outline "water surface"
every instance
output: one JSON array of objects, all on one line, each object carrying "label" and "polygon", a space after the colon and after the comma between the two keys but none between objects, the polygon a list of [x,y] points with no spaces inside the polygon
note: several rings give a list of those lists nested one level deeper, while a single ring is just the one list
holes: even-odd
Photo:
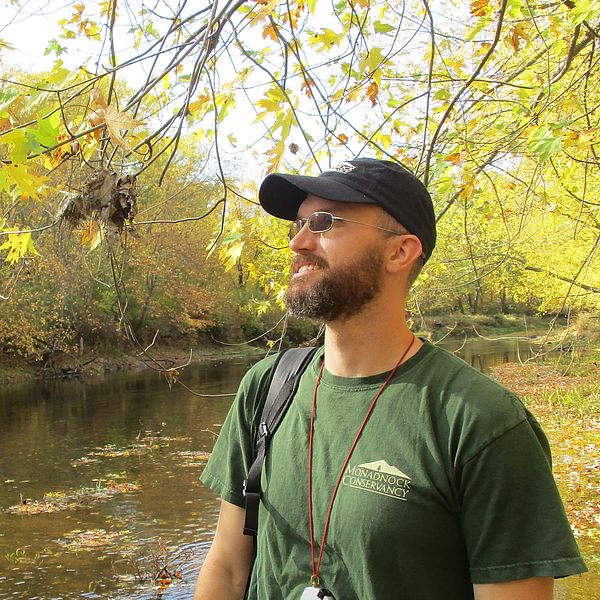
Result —
[{"label": "water surface", "polygon": [[[197,572],[210,543],[218,514],[214,495],[198,482],[206,454],[210,451],[233,397],[229,396],[197,397],[176,384],[172,390],[156,372],[148,371],[107,377],[93,381],[56,381],[16,386],[0,391],[0,547],[0,598],[39,599],[111,598],[120,599],[190,599]],[[240,359],[190,366],[181,377],[187,386],[202,394],[232,394],[251,361]],[[526,343],[517,353],[516,342],[469,343],[460,351],[465,359],[479,369],[527,355]],[[564,600],[590,599],[589,590],[580,589],[586,578],[572,578],[560,586],[558,597]],[[41,514],[16,514],[12,511],[36,510],[45,493],[54,492],[54,508],[70,504],[69,508]],[[179,577],[161,589],[149,579],[164,567]],[[108,490],[129,484],[135,488],[109,496]]]}]

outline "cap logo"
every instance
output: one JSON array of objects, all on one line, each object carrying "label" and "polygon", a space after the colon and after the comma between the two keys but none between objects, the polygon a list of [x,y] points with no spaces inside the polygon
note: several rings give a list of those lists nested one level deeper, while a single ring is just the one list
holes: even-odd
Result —
[{"label": "cap logo", "polygon": [[345,173],[349,173],[356,169],[356,166],[355,166],[348,162],[341,162],[333,167],[330,171],[332,172]]}]

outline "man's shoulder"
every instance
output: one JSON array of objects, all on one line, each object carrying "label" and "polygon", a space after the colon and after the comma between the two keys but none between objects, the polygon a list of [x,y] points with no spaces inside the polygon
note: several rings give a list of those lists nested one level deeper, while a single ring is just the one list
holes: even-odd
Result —
[{"label": "man's shoulder", "polygon": [[440,347],[426,342],[424,360],[421,366],[434,379],[438,379],[443,383],[445,388],[455,389],[469,389],[473,387],[485,389],[503,395],[511,392],[500,383],[481,371],[475,368],[453,353]]},{"label": "man's shoulder", "polygon": [[257,361],[248,369],[243,377],[239,388],[247,393],[250,392],[255,393],[264,391],[264,389],[268,384],[274,364],[277,358],[277,353],[265,357]]},{"label": "man's shoulder", "polygon": [[422,365],[423,374],[427,376],[427,383],[446,409],[491,421],[507,418],[511,421],[519,421],[531,417],[518,397],[509,389],[487,375],[476,369],[449,351],[430,344]]}]

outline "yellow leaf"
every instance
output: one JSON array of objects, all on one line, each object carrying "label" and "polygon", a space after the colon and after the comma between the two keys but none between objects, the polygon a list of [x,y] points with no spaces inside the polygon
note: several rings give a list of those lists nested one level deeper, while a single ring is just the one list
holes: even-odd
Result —
[{"label": "yellow leaf", "polygon": [[86,161],[90,161],[94,152],[98,148],[100,136],[90,135],[81,141],[81,152],[83,157]]},{"label": "yellow leaf", "polygon": [[505,38],[505,43],[513,49],[516,54],[520,49],[521,44],[521,40],[528,42],[530,41],[530,37],[525,28],[524,24],[518,23],[510,28]]},{"label": "yellow leaf", "polygon": [[88,247],[90,252],[96,248],[101,242],[103,238],[103,234],[102,229],[96,221],[90,220],[87,225],[82,235],[81,242],[81,246]]},{"label": "yellow leaf", "polygon": [[222,257],[225,261],[224,270],[228,271],[236,265],[241,255],[244,246],[244,242],[240,242],[226,247],[222,253]]},{"label": "yellow leaf", "polygon": [[105,124],[106,124],[110,139],[116,145],[120,146],[125,149],[130,149],[129,145],[125,141],[121,134],[121,130],[128,130],[144,124],[144,122],[133,118],[123,112],[118,111],[113,105],[109,105],[106,109],[100,109],[99,116],[103,118]]},{"label": "yellow leaf", "polygon": [[205,107],[212,107],[211,97],[205,94],[202,94],[194,101],[189,104],[188,109],[192,114],[200,113]]},{"label": "yellow leaf", "polygon": [[269,173],[279,170],[278,169],[284,154],[285,150],[285,146],[282,141],[278,141],[276,145],[267,152],[267,156],[269,157],[268,167],[267,168]]},{"label": "yellow leaf", "polygon": [[31,237],[31,232],[27,231],[22,233],[9,234],[7,241],[0,246],[0,250],[8,250],[7,256],[5,258],[5,262],[12,264],[16,263],[23,257],[31,255],[39,255],[33,244]]},{"label": "yellow leaf", "polygon": [[46,177],[39,177],[29,172],[25,165],[11,164],[13,165],[3,165],[2,168],[6,170],[7,179],[8,183],[16,186],[21,196],[28,197],[38,200],[40,199],[39,194],[46,181]]},{"label": "yellow leaf", "polygon": [[338,46],[345,37],[347,33],[343,32],[337,33],[331,29],[327,28],[322,28],[320,33],[314,33],[309,39],[309,44],[319,50],[328,50],[334,45]]}]

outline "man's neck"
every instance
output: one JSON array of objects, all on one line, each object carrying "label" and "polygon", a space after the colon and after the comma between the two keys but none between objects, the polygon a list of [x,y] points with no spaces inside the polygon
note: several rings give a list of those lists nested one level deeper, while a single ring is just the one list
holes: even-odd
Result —
[{"label": "man's neck", "polygon": [[[380,312],[376,310],[366,310],[355,316],[341,321],[334,321],[327,324],[325,335],[325,367],[331,374],[347,377],[362,377],[379,374],[392,369],[413,341],[414,336],[405,323],[403,311],[391,315],[389,310]],[[405,358],[405,360],[416,353],[422,345],[421,341],[416,339]]]}]

